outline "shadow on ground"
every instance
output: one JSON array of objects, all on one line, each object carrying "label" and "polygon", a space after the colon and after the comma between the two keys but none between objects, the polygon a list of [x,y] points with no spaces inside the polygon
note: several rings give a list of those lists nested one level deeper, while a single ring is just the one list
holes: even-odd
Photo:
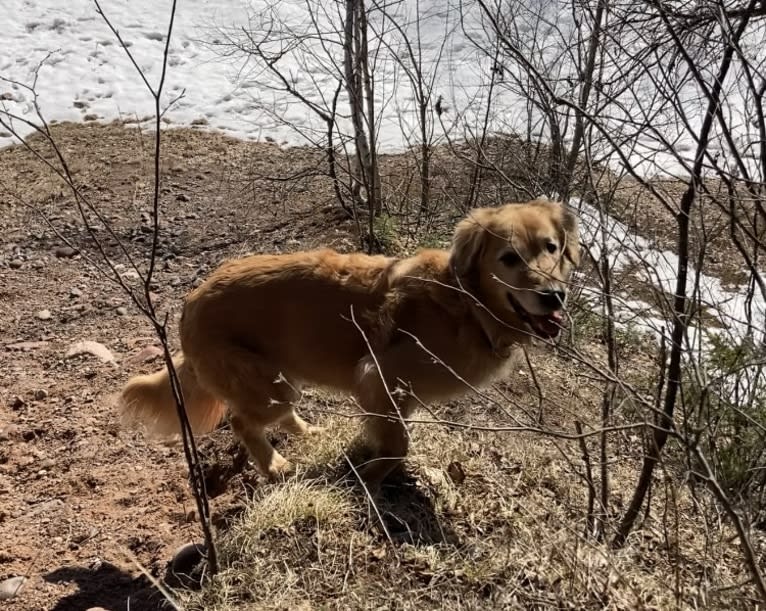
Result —
[{"label": "shadow on ground", "polygon": [[52,583],[77,583],[78,591],[59,600],[50,611],[84,611],[92,607],[102,607],[111,611],[126,611],[139,609],[143,611],[158,611],[170,608],[165,598],[144,576],[134,577],[110,563],[102,563],[97,569],[75,566],[59,568],[43,576],[46,581]]},{"label": "shadow on ground", "polygon": [[[386,479],[378,493],[372,498],[360,484],[350,464],[359,465],[370,459],[370,451],[358,438],[350,446],[347,453],[326,464],[315,465],[298,476],[303,479],[331,485],[341,485],[351,489],[360,508],[364,508],[367,516],[366,526],[381,537],[389,539],[394,543],[408,543],[414,545],[428,545],[436,543],[457,543],[457,535],[437,514],[434,504],[434,495],[439,493],[426,485],[410,472],[406,466],[395,469]],[[247,451],[235,440],[227,435],[209,441],[202,450],[207,489],[212,499],[232,487],[232,482],[249,483],[241,489],[254,491],[258,487],[256,471],[248,463]],[[217,527],[224,529],[240,516],[245,506],[244,502],[216,512],[213,519]],[[277,435],[271,439],[277,449],[284,440],[284,436]]]}]

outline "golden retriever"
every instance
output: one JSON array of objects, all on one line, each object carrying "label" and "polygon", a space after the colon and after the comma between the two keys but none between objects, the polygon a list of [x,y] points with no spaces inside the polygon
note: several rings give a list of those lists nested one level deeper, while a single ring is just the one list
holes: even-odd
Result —
[{"label": "golden retriever", "polygon": [[[402,461],[409,447],[405,421],[417,404],[452,398],[502,375],[513,355],[534,336],[553,339],[561,328],[570,272],[580,262],[577,218],[560,203],[540,199],[525,203],[475,209],[457,225],[450,250],[423,250],[408,259],[340,253],[328,249],[280,255],[255,255],[225,262],[187,298],[180,324],[181,353],[174,358],[190,423],[196,433],[210,432],[230,409],[232,430],[243,441],[260,471],[272,477],[284,472],[290,464],[274,449],[263,430],[274,423],[295,434],[317,431],[293,411],[303,383],[353,393],[364,412],[367,441],[374,457],[357,469],[367,486],[374,489]],[[144,423],[160,435],[178,434],[179,422],[166,370],[131,379],[120,395],[124,416]]]}]

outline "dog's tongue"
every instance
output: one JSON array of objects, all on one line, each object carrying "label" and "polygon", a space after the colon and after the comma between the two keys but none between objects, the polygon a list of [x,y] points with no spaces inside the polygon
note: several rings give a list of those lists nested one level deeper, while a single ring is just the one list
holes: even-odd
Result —
[{"label": "dog's tongue", "polygon": [[534,316],[533,317],[535,329],[543,338],[551,338],[557,336],[563,325],[563,311],[559,310],[547,314]]}]

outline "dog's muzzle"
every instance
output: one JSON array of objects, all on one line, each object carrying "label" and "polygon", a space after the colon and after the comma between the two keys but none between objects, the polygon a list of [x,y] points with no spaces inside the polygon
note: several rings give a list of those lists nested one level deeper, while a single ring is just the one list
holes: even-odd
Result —
[{"label": "dog's muzzle", "polygon": [[528,325],[535,335],[543,339],[552,339],[558,336],[564,324],[563,306],[566,299],[566,293],[562,290],[547,290],[539,293],[542,307],[551,311],[541,315],[530,313],[516,300],[512,294],[508,292],[508,300],[519,317]]}]

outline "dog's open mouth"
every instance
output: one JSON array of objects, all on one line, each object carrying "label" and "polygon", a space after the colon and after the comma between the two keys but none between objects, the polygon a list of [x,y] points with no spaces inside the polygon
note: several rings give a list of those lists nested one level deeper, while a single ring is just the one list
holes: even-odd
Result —
[{"label": "dog's open mouth", "polygon": [[531,329],[537,336],[543,339],[553,339],[558,335],[564,324],[563,310],[556,310],[543,315],[538,315],[532,314],[522,307],[520,303],[508,292],[508,300],[518,315]]}]

